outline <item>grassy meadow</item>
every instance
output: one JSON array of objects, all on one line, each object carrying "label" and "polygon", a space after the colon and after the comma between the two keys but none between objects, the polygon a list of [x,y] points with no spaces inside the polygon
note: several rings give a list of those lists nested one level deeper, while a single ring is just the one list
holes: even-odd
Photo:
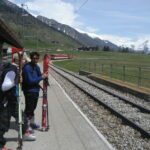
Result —
[{"label": "grassy meadow", "polygon": [[54,64],[64,68],[72,71],[77,72],[81,69],[82,70],[88,71],[110,77],[111,78],[122,80],[122,81],[131,83],[136,84],[136,85],[145,87],[150,88],[150,55],[141,54],[133,53],[128,53],[112,52],[96,51],[98,52],[69,51],[58,52],[73,55],[73,59],[61,61],[55,61]]}]

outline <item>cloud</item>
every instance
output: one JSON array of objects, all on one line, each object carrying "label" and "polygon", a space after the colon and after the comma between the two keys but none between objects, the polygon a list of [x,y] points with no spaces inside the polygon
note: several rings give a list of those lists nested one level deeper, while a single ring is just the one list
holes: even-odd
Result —
[{"label": "cloud", "polygon": [[21,3],[24,3],[27,7],[25,8],[26,10],[28,6],[28,11],[33,15],[35,16],[40,15],[44,16],[50,19],[53,19],[61,23],[69,25],[73,27],[83,26],[83,23],[78,21],[78,19],[79,15],[76,12],[75,8],[72,3],[65,2],[62,0],[29,0],[24,1],[26,2],[21,2],[17,0],[10,0],[10,1],[15,3],[19,6],[21,6]]},{"label": "cloud", "polygon": [[[108,40],[117,45],[120,46],[124,45],[127,46],[131,47],[131,45],[135,45],[135,48],[139,48],[137,47],[143,42],[147,40],[149,40],[150,42],[150,35],[140,35],[136,38],[120,36],[115,35],[103,34],[98,34],[96,33],[100,33],[100,29],[88,26],[89,25],[83,24],[85,23],[78,20],[81,19],[80,16],[76,10],[75,6],[72,4],[74,3],[66,2],[63,0],[27,0],[20,2],[20,0],[10,0],[12,2],[17,3],[20,7],[21,5],[21,3],[25,2],[24,5],[25,3],[28,7],[28,11],[34,15],[34,16],[39,15],[45,16],[46,17],[50,19],[53,19],[61,23],[66,24],[78,30],[79,32],[86,33],[91,36],[94,37],[98,37],[101,39]],[[99,11],[99,13],[104,15],[105,16],[110,16],[110,18],[114,16],[115,18],[119,20],[122,18],[124,18],[124,20],[136,21],[136,22],[140,21],[145,22],[149,22],[149,21],[146,16],[143,17],[135,15],[130,15],[127,13],[125,13],[117,11],[113,11],[95,10],[91,10],[94,11]],[[132,24],[132,26],[130,24],[130,29],[131,27],[134,29],[139,27],[136,25]],[[117,25],[114,27],[118,28],[120,27],[120,23],[118,27]],[[129,26],[126,24],[122,24],[124,25],[124,27]]]},{"label": "cloud", "polygon": [[[24,4],[29,7],[28,8],[28,10],[27,7],[24,8],[32,14],[32,15],[36,17],[37,15],[41,15],[46,17],[50,19],[53,19],[63,24],[65,24],[77,29],[84,29],[84,31],[89,32],[97,32],[98,30],[99,29],[95,28],[85,25],[83,22],[79,21],[80,17],[74,5],[68,2],[64,2],[63,0],[42,0],[42,2],[41,4],[41,0],[29,0],[31,1],[26,1]],[[18,3],[16,2],[20,7],[21,5],[20,0]],[[10,1],[14,1],[16,0],[12,0]]]},{"label": "cloud", "polygon": [[[144,42],[145,44],[147,40],[147,45],[149,48],[150,50],[150,35],[141,35],[135,38],[127,37],[112,35],[107,34],[103,34],[99,35],[94,33],[88,33],[86,32],[88,35],[94,38],[97,37],[103,40],[107,40],[110,41],[115,44],[119,46],[121,46],[130,47],[130,48],[134,46],[134,49],[136,50],[140,50],[143,48]],[[83,33],[85,33],[84,31],[78,30],[79,31]]]},{"label": "cloud", "polygon": [[75,9],[73,5],[70,3],[65,2],[61,0],[42,0],[42,3],[41,0],[34,0],[25,3],[31,11],[32,13],[35,12],[37,13],[33,15],[42,15],[50,19],[54,19],[59,22],[65,24],[72,26],[79,26],[83,23],[81,23],[77,21],[79,16],[77,15],[79,14],[75,13]]}]

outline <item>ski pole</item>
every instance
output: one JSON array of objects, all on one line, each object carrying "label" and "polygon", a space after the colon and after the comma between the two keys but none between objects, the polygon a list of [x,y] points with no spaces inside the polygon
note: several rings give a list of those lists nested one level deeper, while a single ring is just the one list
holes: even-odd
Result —
[{"label": "ski pole", "polygon": [[17,95],[18,109],[18,145],[17,150],[22,150],[23,142],[22,126],[23,122],[22,116],[21,101],[21,75],[22,61],[22,56],[18,51],[19,63],[19,69],[18,74],[19,72],[18,80],[18,84],[16,89],[18,93]]},{"label": "ski pole", "polygon": [[17,150],[22,150],[23,143],[22,128],[23,121],[22,120],[22,116],[21,101],[20,97],[21,87],[19,83],[17,88],[18,90],[18,95],[17,99],[18,103],[18,145]]}]

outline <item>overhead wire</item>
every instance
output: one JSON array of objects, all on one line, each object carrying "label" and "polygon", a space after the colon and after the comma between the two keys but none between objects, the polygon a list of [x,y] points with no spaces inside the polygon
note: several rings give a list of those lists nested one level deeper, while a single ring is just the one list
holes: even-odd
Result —
[{"label": "overhead wire", "polygon": [[81,5],[76,11],[77,13],[88,1],[89,0],[85,0]]}]

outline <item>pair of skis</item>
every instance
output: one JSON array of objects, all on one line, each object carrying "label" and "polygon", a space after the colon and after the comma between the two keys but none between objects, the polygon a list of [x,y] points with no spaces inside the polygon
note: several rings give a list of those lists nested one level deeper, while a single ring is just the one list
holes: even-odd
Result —
[{"label": "pair of skis", "polygon": [[[23,117],[22,119],[23,112],[21,106],[21,81],[22,83],[21,78],[22,62],[23,53],[21,53],[19,52],[23,50],[22,49],[14,48],[12,50],[12,57],[13,59],[13,54],[16,53],[18,54],[19,61],[18,68],[19,66],[18,71],[18,75],[19,73],[18,78],[18,85],[16,87],[16,93],[18,105],[18,145],[17,150],[22,150],[23,142],[22,128],[23,122]],[[13,63],[13,60],[12,61]]]},{"label": "pair of skis", "polygon": [[[42,121],[41,126],[42,126],[41,130],[44,131],[48,131],[49,129],[49,119],[48,106],[47,91],[47,89],[49,85],[48,78],[47,78],[43,80],[43,89],[42,87],[43,92],[43,96],[42,109]],[[45,73],[47,72],[48,74],[49,62],[49,57],[46,53],[43,60],[43,72]]]},{"label": "pair of skis", "polygon": [[[17,93],[18,109],[18,145],[17,150],[22,150],[23,142],[22,127],[23,121],[22,116],[21,101],[20,97],[21,93],[21,76],[22,60],[22,56],[19,52],[18,54],[19,60],[19,76],[17,92],[18,94]],[[49,129],[49,120],[48,105],[47,92],[47,88],[49,85],[48,78],[47,78],[43,80],[43,95],[42,112],[42,131],[48,131]],[[47,54],[44,56],[43,63],[43,73],[48,72],[49,64],[49,57]]]}]

